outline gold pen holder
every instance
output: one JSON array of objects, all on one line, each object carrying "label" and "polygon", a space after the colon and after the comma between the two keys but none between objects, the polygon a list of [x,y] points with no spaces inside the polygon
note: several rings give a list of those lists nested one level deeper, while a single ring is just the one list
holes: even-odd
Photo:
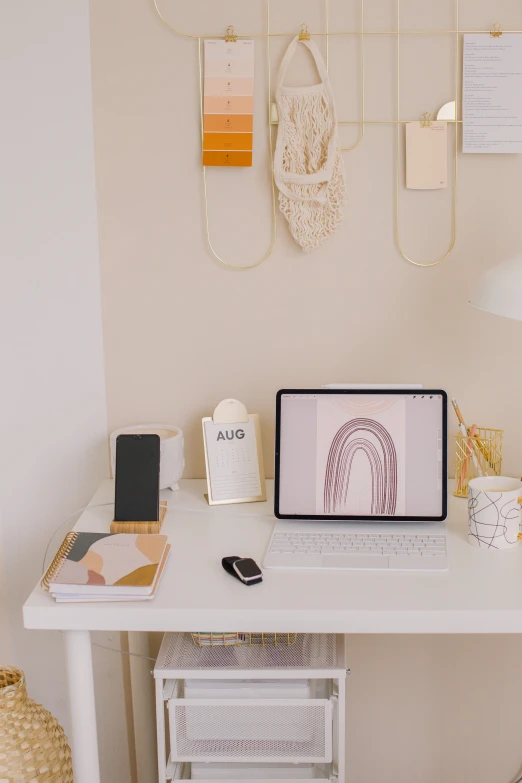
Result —
[{"label": "gold pen holder", "polygon": [[478,427],[473,436],[465,436],[459,432],[456,437],[455,497],[467,497],[469,481],[479,476],[477,462],[483,475],[496,476],[501,475],[502,464],[503,430]]}]

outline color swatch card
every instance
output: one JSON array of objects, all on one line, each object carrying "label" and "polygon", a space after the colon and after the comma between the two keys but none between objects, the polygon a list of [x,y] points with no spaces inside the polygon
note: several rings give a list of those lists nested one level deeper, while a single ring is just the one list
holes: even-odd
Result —
[{"label": "color swatch card", "polygon": [[408,122],[406,126],[406,187],[412,189],[438,189],[447,187],[447,168],[448,156],[447,123],[443,122],[433,122],[429,125],[424,125],[420,122]]},{"label": "color swatch card", "polygon": [[254,40],[240,40],[233,42],[212,39],[205,41],[204,115],[203,166],[252,166],[254,89]]}]

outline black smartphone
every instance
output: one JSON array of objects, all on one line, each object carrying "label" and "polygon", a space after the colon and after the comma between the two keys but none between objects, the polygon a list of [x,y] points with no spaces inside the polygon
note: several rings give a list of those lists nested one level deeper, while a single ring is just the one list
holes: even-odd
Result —
[{"label": "black smartphone", "polygon": [[155,434],[125,434],[117,436],[116,443],[115,491],[115,521],[157,521],[159,517],[159,482],[160,460],[160,437]]}]

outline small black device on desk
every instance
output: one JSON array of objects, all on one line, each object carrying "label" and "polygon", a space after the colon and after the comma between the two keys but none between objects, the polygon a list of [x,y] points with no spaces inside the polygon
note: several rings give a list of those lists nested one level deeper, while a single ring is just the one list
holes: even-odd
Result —
[{"label": "small black device on desk", "polygon": [[160,461],[160,437],[156,434],[124,434],[118,436],[116,440],[115,499],[115,521],[157,521],[159,517],[159,483]]},{"label": "small black device on desk", "polygon": [[256,562],[251,558],[243,558],[236,556],[222,558],[222,566],[229,574],[235,577],[244,584],[248,586],[257,584],[263,581],[262,572]]}]

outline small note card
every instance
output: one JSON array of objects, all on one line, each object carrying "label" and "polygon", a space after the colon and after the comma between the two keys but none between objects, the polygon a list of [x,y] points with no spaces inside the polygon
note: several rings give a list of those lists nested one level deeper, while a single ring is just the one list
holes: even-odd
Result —
[{"label": "small note card", "polygon": [[262,501],[266,500],[266,493],[263,464],[259,420],[258,414],[245,414],[242,421],[230,421],[230,417],[224,416],[225,421],[220,421],[219,413],[226,402],[233,403],[238,402],[230,400],[222,402],[216,410],[213,417],[203,418],[203,425],[209,504],[218,504]]},{"label": "small note card", "polygon": [[448,154],[447,147],[447,122],[430,121],[432,123],[414,122],[406,123],[406,187],[412,189],[439,189],[447,187]]}]

